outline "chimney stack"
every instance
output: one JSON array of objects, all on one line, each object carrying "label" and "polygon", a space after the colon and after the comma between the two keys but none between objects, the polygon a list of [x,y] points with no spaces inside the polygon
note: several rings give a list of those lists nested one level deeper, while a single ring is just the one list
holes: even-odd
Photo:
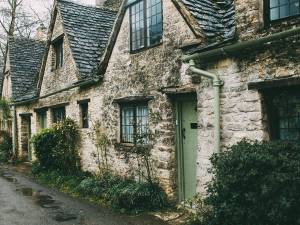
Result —
[{"label": "chimney stack", "polygon": [[105,0],[96,0],[96,6],[99,7],[103,7],[105,2],[107,1]]},{"label": "chimney stack", "polygon": [[38,28],[37,27],[36,34],[36,39],[42,41],[46,41],[47,39],[47,29],[42,22]]}]

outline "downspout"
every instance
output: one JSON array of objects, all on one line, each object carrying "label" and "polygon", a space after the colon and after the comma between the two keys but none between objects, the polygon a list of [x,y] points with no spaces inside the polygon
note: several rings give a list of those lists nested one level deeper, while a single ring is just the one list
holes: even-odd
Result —
[{"label": "downspout", "polygon": [[213,104],[214,110],[214,150],[215,153],[220,153],[221,149],[220,145],[221,141],[220,117],[220,89],[223,84],[223,82],[219,77],[219,76],[213,73],[199,69],[196,66],[194,60],[191,59],[189,62],[189,70],[199,75],[207,78],[211,80],[212,80],[213,84],[214,94],[214,102]]},{"label": "downspout", "polygon": [[14,159],[17,158],[17,131],[17,125],[16,110],[16,106],[14,105],[12,105],[13,116],[12,133],[12,138],[13,150],[12,148],[13,152],[13,157]]}]

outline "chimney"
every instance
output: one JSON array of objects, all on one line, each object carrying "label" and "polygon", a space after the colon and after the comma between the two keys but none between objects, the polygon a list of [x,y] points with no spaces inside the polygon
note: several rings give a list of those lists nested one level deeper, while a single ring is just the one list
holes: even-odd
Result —
[{"label": "chimney", "polygon": [[42,22],[38,28],[37,27],[36,34],[36,39],[42,41],[46,41],[47,39],[47,29]]},{"label": "chimney", "polygon": [[96,0],[96,6],[99,7],[103,7],[105,2],[107,1],[105,0]]}]

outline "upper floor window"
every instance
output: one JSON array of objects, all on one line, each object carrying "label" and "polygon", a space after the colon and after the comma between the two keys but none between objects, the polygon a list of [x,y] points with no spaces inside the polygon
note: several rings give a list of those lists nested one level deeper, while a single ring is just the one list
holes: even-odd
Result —
[{"label": "upper floor window", "polygon": [[57,69],[62,67],[64,63],[64,57],[63,42],[63,38],[61,38],[61,39],[57,41],[53,44],[55,55],[55,68]]},{"label": "upper floor window", "polygon": [[162,4],[161,0],[141,0],[130,6],[130,27],[131,41],[130,45],[131,47],[131,51],[134,51],[149,47],[154,46],[162,42],[163,24]]},{"label": "upper floor window", "polygon": [[274,21],[292,16],[294,16],[300,14],[300,0],[268,0],[269,7],[269,19],[270,21]]}]

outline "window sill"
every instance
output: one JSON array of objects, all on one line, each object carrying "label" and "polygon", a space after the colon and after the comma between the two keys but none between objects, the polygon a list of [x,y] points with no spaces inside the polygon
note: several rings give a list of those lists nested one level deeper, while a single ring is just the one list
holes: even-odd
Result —
[{"label": "window sill", "polygon": [[271,27],[279,24],[279,25],[285,22],[288,22],[292,20],[300,17],[300,14],[296,14],[298,15],[295,15],[283,18],[277,19],[278,20],[273,20],[267,19],[265,24],[265,28],[269,28]]},{"label": "window sill", "polygon": [[147,152],[145,151],[149,152],[153,147],[151,144],[147,144],[143,145],[137,144],[139,145],[132,143],[123,143],[117,142],[119,143],[115,143],[114,145],[117,151],[123,152],[134,153],[138,153],[142,151],[140,150]]},{"label": "window sill", "polygon": [[148,47],[144,47],[136,50],[130,50],[130,54],[132,55],[137,54],[141,52],[149,50],[160,46],[164,43],[162,42],[159,43]]}]

